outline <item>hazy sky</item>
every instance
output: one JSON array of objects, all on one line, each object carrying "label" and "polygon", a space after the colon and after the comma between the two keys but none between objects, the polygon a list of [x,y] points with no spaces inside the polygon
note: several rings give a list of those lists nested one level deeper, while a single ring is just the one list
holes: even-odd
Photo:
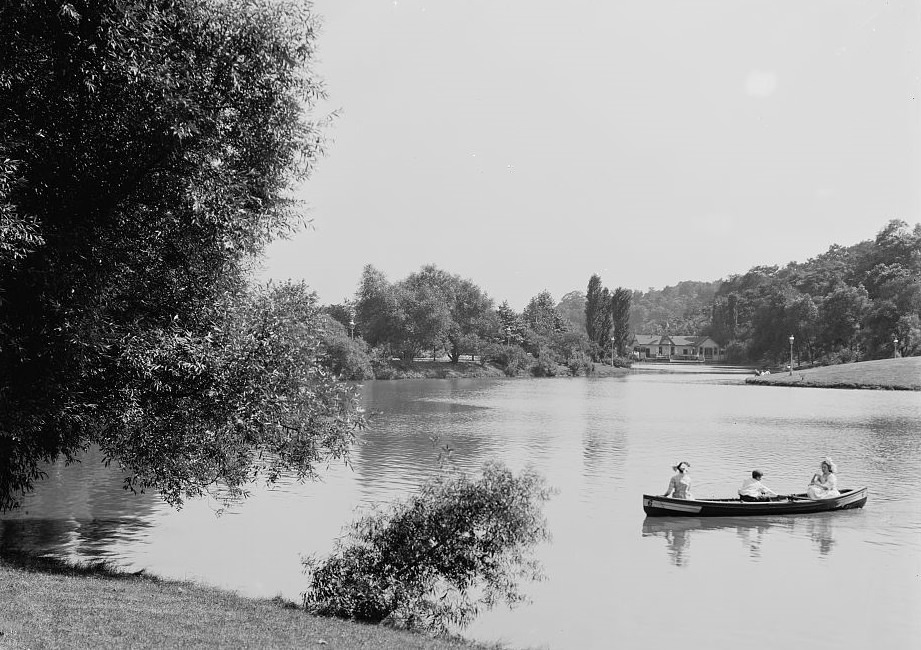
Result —
[{"label": "hazy sky", "polygon": [[873,237],[890,218],[921,222],[921,0],[660,0],[656,2],[579,0],[317,0],[313,6],[324,22],[317,67],[330,95],[315,116],[342,109],[329,133],[333,143],[303,192],[314,228],[270,247],[263,277],[305,279],[326,304],[354,296],[363,266],[369,262],[397,281],[427,262],[475,281],[498,302],[506,299],[518,309],[544,288],[557,299],[571,290],[584,290],[591,273],[599,273],[607,286],[646,290],[689,280],[716,280],[758,265],[805,261],[836,243],[848,245]]}]

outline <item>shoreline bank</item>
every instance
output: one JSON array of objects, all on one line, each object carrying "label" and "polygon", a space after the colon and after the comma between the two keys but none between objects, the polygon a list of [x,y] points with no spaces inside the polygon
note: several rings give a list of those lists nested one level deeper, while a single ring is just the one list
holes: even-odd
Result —
[{"label": "shoreline bank", "polygon": [[[365,381],[384,381],[414,379],[453,379],[476,378],[501,378],[505,379],[528,378],[535,378],[535,376],[527,373],[508,375],[499,367],[466,361],[455,363],[440,360],[430,361],[415,360],[411,362],[393,362],[389,366],[385,366],[387,370],[378,377]],[[599,377],[610,377],[630,373],[630,368],[615,367],[600,363],[594,363],[592,373],[578,376]],[[559,366],[561,373],[550,377],[539,378],[562,378],[574,376],[566,366]]]},{"label": "shoreline bank", "polygon": [[921,391],[921,357],[902,358],[878,360],[794,370],[790,372],[784,372],[747,378],[746,383],[750,385],[873,390],[898,390]]},{"label": "shoreline bank", "polygon": [[142,573],[125,573],[104,565],[79,566],[49,558],[7,553],[0,555],[0,582],[5,586],[0,597],[0,648],[89,648],[112,647],[151,648],[171,647],[200,648],[229,647],[320,648],[402,650],[482,650],[487,646],[460,639],[439,639],[395,629],[311,615],[295,604],[281,599],[255,599],[198,583],[166,580]]}]

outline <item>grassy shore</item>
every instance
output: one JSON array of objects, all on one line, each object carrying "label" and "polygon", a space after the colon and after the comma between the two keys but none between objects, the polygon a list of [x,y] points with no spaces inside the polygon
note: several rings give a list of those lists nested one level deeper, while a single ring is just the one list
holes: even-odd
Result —
[{"label": "grassy shore", "polygon": [[290,603],[279,600],[256,600],[197,584],[161,580],[144,575],[124,574],[101,566],[77,567],[49,559],[7,554],[0,556],[0,648],[20,649],[65,648],[300,648],[397,650],[410,649],[451,650],[478,648],[475,644],[449,639],[435,639],[392,629],[312,616]]},{"label": "grassy shore", "polygon": [[834,388],[892,390],[921,390],[921,357],[904,358],[879,360],[820,367],[793,371],[792,375],[786,372],[747,378],[746,383],[764,385]]}]

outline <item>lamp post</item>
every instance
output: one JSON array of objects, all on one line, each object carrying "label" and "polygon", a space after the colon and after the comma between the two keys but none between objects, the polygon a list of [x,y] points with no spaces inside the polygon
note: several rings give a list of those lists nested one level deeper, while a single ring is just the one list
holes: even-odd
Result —
[{"label": "lamp post", "polygon": [[856,346],[855,344],[856,352],[856,361],[859,362],[860,360],[860,335],[861,327],[859,323],[857,323],[856,328]]},{"label": "lamp post", "polygon": [[612,368],[614,367],[615,345],[615,337],[611,337],[611,346],[612,344],[611,352],[612,364]]},{"label": "lamp post", "polygon": [[898,354],[898,347],[897,349],[898,340],[895,336],[893,339],[893,358],[897,358]]},{"label": "lamp post", "polygon": [[349,324],[350,328],[350,338],[354,339],[354,331],[355,323],[354,318],[350,318]]},{"label": "lamp post", "polygon": [[792,369],[793,371],[793,352],[794,336],[790,334],[789,338],[790,348],[790,355],[789,376],[793,374]]}]

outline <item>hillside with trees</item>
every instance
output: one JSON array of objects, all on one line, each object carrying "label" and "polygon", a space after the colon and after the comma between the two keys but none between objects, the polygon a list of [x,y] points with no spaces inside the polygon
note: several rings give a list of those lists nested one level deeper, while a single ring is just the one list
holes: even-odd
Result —
[{"label": "hillside with trees", "polygon": [[796,355],[804,362],[824,364],[896,356],[913,356],[921,354],[921,223],[911,228],[905,221],[892,220],[873,239],[848,247],[833,245],[824,253],[801,263],[791,263],[784,267],[758,266],[722,282],[711,305],[710,323],[701,330],[729,349],[734,359],[742,361],[779,360],[789,348],[788,337],[793,336]]}]

